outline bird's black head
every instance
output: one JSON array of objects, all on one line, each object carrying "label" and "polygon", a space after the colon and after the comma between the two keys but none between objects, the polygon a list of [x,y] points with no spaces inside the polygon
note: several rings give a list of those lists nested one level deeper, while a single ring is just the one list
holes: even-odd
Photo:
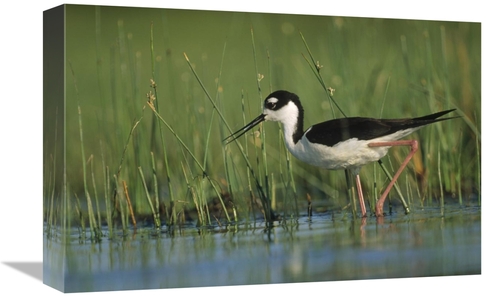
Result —
[{"label": "bird's black head", "polygon": [[264,102],[262,114],[253,120],[244,127],[234,133],[225,139],[227,143],[231,142],[241,136],[262,121],[274,121],[291,124],[298,131],[302,131],[303,113],[303,109],[298,97],[296,94],[282,90],[274,92],[267,96]]},{"label": "bird's black head", "polygon": [[299,98],[296,94],[283,90],[278,90],[268,95],[265,100],[264,103],[263,110],[267,109],[272,111],[274,110],[275,111],[281,109],[291,101],[300,109],[302,109],[302,107],[300,103]]}]

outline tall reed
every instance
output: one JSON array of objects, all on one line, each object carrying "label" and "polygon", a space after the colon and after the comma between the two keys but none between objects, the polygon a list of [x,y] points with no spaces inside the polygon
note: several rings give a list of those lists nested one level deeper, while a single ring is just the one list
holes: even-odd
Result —
[{"label": "tall reed", "polygon": [[91,176],[92,186],[94,190],[94,198],[96,206],[97,226],[96,228],[98,233],[99,233],[99,237],[102,237],[102,224],[100,207],[98,197],[96,182],[95,178],[94,165],[94,155],[92,154],[89,159],[91,172]]},{"label": "tall reed", "polygon": [[105,163],[104,153],[102,140],[100,140],[101,160],[102,164],[103,184],[103,193],[105,204],[106,213],[106,217],[108,233],[109,238],[113,238],[113,225],[112,210],[110,198],[110,189],[109,166],[106,166]]},{"label": "tall reed", "polygon": [[[175,210],[175,198],[174,198],[176,194],[173,190],[171,176],[171,171],[164,137],[163,130],[162,126],[158,117],[156,117],[156,122],[151,122],[154,128],[156,124],[158,128],[158,133],[160,138],[160,142],[162,150],[166,176],[168,191],[171,200],[170,205],[172,210],[170,219],[170,223],[175,225],[177,221],[177,218]],[[154,39],[153,22],[151,22],[150,29],[150,45],[151,67],[151,88],[153,89],[153,93],[149,93],[149,97],[148,100],[154,104],[154,108],[159,112],[159,104],[157,99],[158,97],[157,88],[155,72],[155,60],[154,43]],[[152,135],[152,141],[156,138]],[[154,143],[152,143],[152,149],[154,149]]]},{"label": "tall reed", "polygon": [[[99,241],[101,238],[101,233],[98,226],[95,218],[94,211],[87,183],[87,179],[86,164],[84,147],[83,132],[82,113],[80,105],[78,88],[77,86],[76,79],[71,62],[69,64],[73,80],[76,96],[77,105],[80,143],[83,178],[82,176],[83,182],[84,194],[87,201],[88,214],[89,218],[89,222],[91,233],[91,239]],[[83,215],[80,216],[83,217]]]},{"label": "tall reed", "polygon": [[[268,166],[266,144],[266,131],[264,125],[261,125],[260,130],[261,149],[262,163],[258,162],[258,158],[257,161],[258,165],[262,164],[263,168],[262,170],[260,165],[258,168],[259,174],[260,176],[263,169],[264,179],[263,185],[265,189],[265,196],[264,200],[266,205],[265,204],[264,208],[266,212],[266,217],[269,218],[271,217],[272,210],[270,198],[271,198],[271,188],[269,176],[269,171]],[[256,82],[260,101],[261,102],[263,101],[261,84],[260,83],[264,76],[259,72],[258,68],[258,64],[257,55],[255,47],[254,31],[251,27],[251,35],[253,55]],[[262,183],[262,178],[259,182]],[[254,139],[254,143],[256,143],[255,138]]]}]

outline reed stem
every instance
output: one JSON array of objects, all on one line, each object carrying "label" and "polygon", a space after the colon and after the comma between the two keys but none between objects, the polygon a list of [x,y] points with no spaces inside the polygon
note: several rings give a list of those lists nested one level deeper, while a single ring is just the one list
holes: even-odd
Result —
[{"label": "reed stem", "polygon": [[[175,194],[173,190],[171,176],[171,171],[167,151],[164,137],[160,121],[156,117],[159,130],[158,132],[160,137],[161,147],[162,147],[163,157],[166,172],[167,188],[168,186],[169,195],[171,199],[171,203],[172,209],[174,209],[175,201]],[[151,87],[153,88],[154,96],[149,95],[150,100],[154,105],[155,110],[159,112],[159,108],[156,78],[155,75],[155,64],[154,41],[154,37],[153,22],[151,22],[150,29],[150,45],[151,67],[151,72],[152,76],[151,83]],[[176,212],[172,211],[171,223],[176,225],[177,219]],[[154,140],[154,135],[152,135],[152,136]]]},{"label": "reed stem", "polygon": [[135,230],[137,227],[137,225],[133,209],[132,204],[130,199],[127,185],[125,180],[122,180],[123,189],[127,204],[128,208],[132,221],[132,223]]},{"label": "reed stem", "polygon": [[153,203],[151,198],[149,192],[144,176],[143,172],[141,167],[139,166],[138,168],[140,176],[143,186],[146,197],[152,213],[153,215],[154,225],[157,230],[159,230],[161,226],[161,223],[159,218],[159,214]]}]

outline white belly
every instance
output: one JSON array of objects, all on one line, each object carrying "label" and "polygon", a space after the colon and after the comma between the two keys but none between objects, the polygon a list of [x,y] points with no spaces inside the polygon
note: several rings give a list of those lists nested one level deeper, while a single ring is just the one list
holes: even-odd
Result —
[{"label": "white belly", "polygon": [[331,170],[342,169],[351,169],[355,170],[364,165],[377,161],[386,155],[390,147],[368,147],[368,143],[376,141],[374,140],[369,141],[353,139],[340,143],[332,147],[314,143],[304,142],[302,138],[298,143],[292,146],[287,146],[291,153],[297,158],[302,161],[315,166]]}]

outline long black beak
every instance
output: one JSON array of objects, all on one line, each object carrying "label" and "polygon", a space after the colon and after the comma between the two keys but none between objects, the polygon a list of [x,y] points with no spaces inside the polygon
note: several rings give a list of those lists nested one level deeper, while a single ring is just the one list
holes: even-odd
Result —
[{"label": "long black beak", "polygon": [[249,130],[261,122],[265,120],[265,116],[266,115],[262,114],[260,115],[245,126],[234,133],[227,137],[223,140],[226,144],[228,144],[235,140],[244,134]]}]

